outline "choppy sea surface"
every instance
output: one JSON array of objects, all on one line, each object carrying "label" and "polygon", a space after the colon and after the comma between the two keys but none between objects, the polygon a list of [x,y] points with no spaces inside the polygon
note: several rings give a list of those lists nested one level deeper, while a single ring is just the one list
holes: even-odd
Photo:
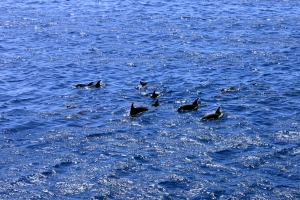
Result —
[{"label": "choppy sea surface", "polygon": [[[87,0],[54,0],[50,1],[38,0],[19,1],[3,0],[0,7],[0,199],[300,199],[300,193],[300,39],[300,0],[215,1],[205,0],[175,1]],[[176,112],[180,106],[191,103],[199,97],[199,109],[188,112]],[[134,117],[128,116],[132,102],[137,106],[146,106],[149,110]],[[200,118],[215,111],[219,106],[224,115],[218,120],[204,121]],[[103,84],[98,88],[75,88],[75,84],[99,81]],[[154,90],[161,95],[155,99],[149,97]],[[139,85],[140,80],[149,82],[144,88]],[[150,105],[158,99],[160,104],[157,108]]]}]

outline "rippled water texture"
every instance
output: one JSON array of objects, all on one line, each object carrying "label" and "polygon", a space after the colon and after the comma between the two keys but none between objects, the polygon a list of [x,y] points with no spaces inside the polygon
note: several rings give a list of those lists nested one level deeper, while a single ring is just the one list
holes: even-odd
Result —
[{"label": "rippled water texture", "polygon": [[[300,126],[299,122],[300,68],[299,54],[300,38],[300,4],[299,0],[259,1],[129,1],[81,1],[77,0],[57,1],[17,1],[5,0],[0,6],[0,178],[0,199],[7,199],[181,199],[300,199]],[[220,106],[224,116],[218,120],[206,121],[199,120],[205,115],[213,112]],[[191,103],[199,97],[199,108],[189,112],[176,112],[180,106]],[[137,106],[146,106],[149,110],[134,117],[128,116],[132,102]],[[100,88],[75,88],[75,84],[95,82],[102,80]],[[155,99],[149,97],[154,90],[161,95]],[[149,82],[144,88],[139,85],[140,80]],[[161,104],[157,107],[151,106],[157,98]]]}]

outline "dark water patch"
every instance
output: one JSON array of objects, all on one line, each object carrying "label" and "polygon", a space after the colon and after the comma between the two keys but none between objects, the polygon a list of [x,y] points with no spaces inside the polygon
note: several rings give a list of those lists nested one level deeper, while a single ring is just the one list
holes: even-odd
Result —
[{"label": "dark water patch", "polygon": [[41,173],[42,175],[46,177],[51,176],[56,174],[56,173],[53,169],[52,171],[48,170],[50,171],[45,171]]},{"label": "dark water patch", "polygon": [[144,163],[148,163],[149,161],[149,159],[145,156],[141,155],[138,155],[134,156],[134,158],[137,162]]},{"label": "dark water patch", "polygon": [[105,136],[107,136],[108,133],[94,133],[96,134],[91,134],[86,136],[88,139],[93,140],[98,140]]},{"label": "dark water patch", "polygon": [[[27,148],[32,150],[41,149],[48,148],[46,147],[51,146],[51,142],[44,141],[40,141],[42,142],[38,142],[37,144],[31,144],[27,146]],[[35,143],[33,140],[32,143]]]},{"label": "dark water patch", "polygon": [[207,154],[215,160],[215,162],[220,162],[230,159],[231,159],[239,152],[233,151],[235,152],[228,150],[223,150],[221,151],[220,151],[212,153],[209,153]]},{"label": "dark water patch", "polygon": [[241,157],[240,160],[241,158],[241,163],[244,167],[249,168],[255,168],[259,167],[259,166],[264,164],[265,162],[264,160],[258,157],[254,156],[248,156],[246,157]]},{"label": "dark water patch", "polygon": [[164,186],[162,187],[170,189],[172,190],[177,188],[178,189],[189,190],[188,182],[189,182],[186,178],[179,176],[175,174],[172,174],[165,178],[165,180],[161,180],[159,183],[159,185]]},{"label": "dark water patch", "polygon": [[70,166],[74,163],[71,161],[64,161],[66,162],[62,162],[53,166],[56,168],[61,168]]}]

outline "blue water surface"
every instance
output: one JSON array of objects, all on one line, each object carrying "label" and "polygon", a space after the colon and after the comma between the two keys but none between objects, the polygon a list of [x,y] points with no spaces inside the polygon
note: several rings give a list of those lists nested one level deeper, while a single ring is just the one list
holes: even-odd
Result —
[{"label": "blue water surface", "polygon": [[[0,7],[0,199],[295,199],[300,198],[300,99],[300,4],[300,0],[216,1],[179,1],[163,1],[59,0],[46,1],[42,0],[3,0]],[[178,107],[191,103],[199,97],[199,109],[188,112],[177,112]],[[203,116],[216,110],[220,106],[224,116],[218,120],[202,121]],[[134,117],[128,116],[132,102],[137,106],[146,106],[149,110]],[[100,88],[75,88],[75,84],[92,82],[103,81]],[[155,99],[149,97],[154,90],[161,95]],[[144,88],[139,85],[140,80],[149,82]],[[157,99],[161,102],[159,107],[151,106]]]}]

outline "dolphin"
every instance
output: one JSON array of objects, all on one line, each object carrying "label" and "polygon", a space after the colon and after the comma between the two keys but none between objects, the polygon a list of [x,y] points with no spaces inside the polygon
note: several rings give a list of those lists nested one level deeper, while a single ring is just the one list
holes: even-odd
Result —
[{"label": "dolphin", "polygon": [[155,93],[155,89],[152,94],[150,96],[151,98],[155,98],[160,95],[157,93]]},{"label": "dolphin", "polygon": [[140,81],[140,85],[143,87],[148,84],[148,82],[144,82]]},{"label": "dolphin", "polygon": [[100,79],[95,85],[91,85],[88,87],[93,88],[98,88],[102,85],[100,83],[101,81]]},{"label": "dolphin", "polygon": [[220,112],[220,107],[218,107],[216,111],[214,112],[216,113],[209,114],[203,117],[201,120],[208,120],[217,119],[221,117],[222,115],[221,110]]},{"label": "dolphin", "polygon": [[93,86],[93,82],[88,83],[90,84],[78,84],[74,87],[78,88],[88,86],[89,87]]},{"label": "dolphin", "polygon": [[130,112],[130,116],[134,116],[142,112],[147,111],[148,111],[148,108],[144,107],[134,107],[134,103],[132,103]]},{"label": "dolphin", "polygon": [[193,103],[188,105],[184,105],[180,107],[179,107],[177,111],[178,111],[189,110],[187,111],[191,110],[199,108],[198,107],[198,99],[200,98],[197,98]]},{"label": "dolphin", "polygon": [[156,101],[153,105],[152,103],[152,106],[159,106],[159,103],[157,99]]}]

